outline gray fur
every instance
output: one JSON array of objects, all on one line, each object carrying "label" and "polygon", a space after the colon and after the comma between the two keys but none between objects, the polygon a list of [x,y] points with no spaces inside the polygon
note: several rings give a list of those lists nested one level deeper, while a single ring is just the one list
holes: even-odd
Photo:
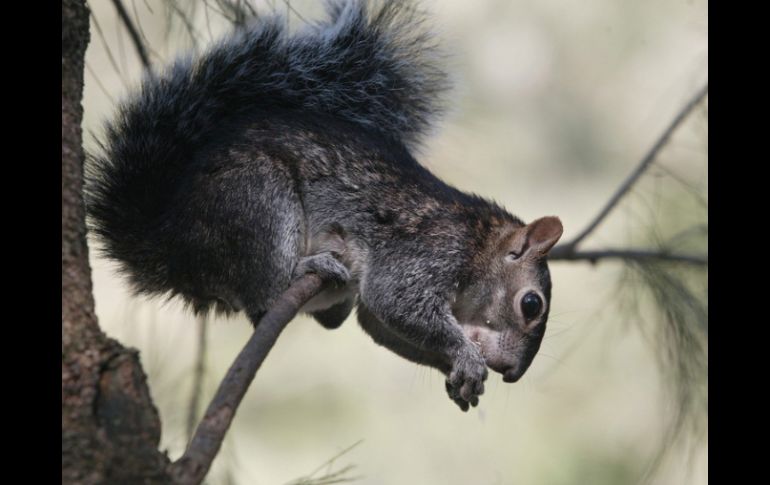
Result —
[{"label": "gray fur", "polygon": [[[329,329],[339,326],[357,302],[359,322],[374,340],[410,360],[434,367],[447,374],[447,392],[463,410],[478,403],[489,364],[512,380],[522,375],[540,345],[548,308],[534,321],[524,321],[512,302],[530,287],[550,300],[550,281],[543,257],[562,230],[552,219],[527,225],[494,203],[448,186],[419,164],[410,153],[439,110],[438,95],[446,85],[421,17],[403,1],[392,2],[370,9],[361,1],[331,3],[330,20],[289,36],[280,21],[270,17],[231,35],[198,59],[179,60],[166,74],[145,80],[141,90],[125,103],[108,129],[103,153],[92,157],[88,173],[88,208],[93,230],[104,240],[106,255],[119,261],[138,293],[180,295],[196,310],[245,311],[254,325],[294,277],[313,271],[337,283],[302,307]],[[482,313],[492,315],[482,333],[475,316]],[[505,258],[514,249],[523,256],[512,264]],[[499,332],[500,340],[490,347],[490,332]]]}]

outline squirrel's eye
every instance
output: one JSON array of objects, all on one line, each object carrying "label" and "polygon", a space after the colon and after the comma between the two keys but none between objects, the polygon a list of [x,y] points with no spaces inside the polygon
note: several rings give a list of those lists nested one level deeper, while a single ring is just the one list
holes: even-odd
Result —
[{"label": "squirrel's eye", "polygon": [[518,259],[521,255],[519,253],[513,252],[509,252],[507,256],[508,260],[514,260]]},{"label": "squirrel's eye", "polygon": [[523,298],[521,302],[521,306],[522,312],[527,319],[531,319],[535,317],[540,313],[542,306],[542,300],[535,292],[531,292],[526,294]]}]

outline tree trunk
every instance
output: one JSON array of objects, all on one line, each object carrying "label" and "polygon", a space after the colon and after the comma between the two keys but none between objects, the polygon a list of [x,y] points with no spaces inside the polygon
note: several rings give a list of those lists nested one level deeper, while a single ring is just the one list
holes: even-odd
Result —
[{"label": "tree trunk", "polygon": [[136,351],[124,347],[104,334],[99,327],[95,314],[85,226],[85,213],[82,193],[84,156],[81,133],[84,56],[89,40],[89,12],[83,0],[63,0],[62,7],[62,483],[71,484],[118,483],[169,483],[165,470],[169,459],[157,449],[160,436],[160,420],[151,399]]}]

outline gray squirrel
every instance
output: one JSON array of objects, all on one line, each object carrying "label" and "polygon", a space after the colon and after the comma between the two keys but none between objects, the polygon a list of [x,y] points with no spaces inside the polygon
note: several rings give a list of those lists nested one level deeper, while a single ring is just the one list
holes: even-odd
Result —
[{"label": "gray squirrel", "polygon": [[424,24],[424,15],[406,1],[369,4],[362,1],[328,1],[328,19],[290,34],[280,16],[261,17],[235,31],[201,55],[180,58],[161,73],[146,75],[140,88],[121,104],[114,119],[107,123],[100,153],[90,154],[86,169],[86,204],[90,228],[102,242],[105,255],[117,260],[136,294],[179,296],[196,312],[244,312],[254,325],[295,278],[312,271],[335,283],[302,308],[328,329],[339,327],[355,306],[361,327],[379,344],[412,361],[444,372],[448,396],[464,411],[477,404],[490,368],[502,374],[504,382],[516,382],[530,365],[542,341],[550,306],[551,284],[546,255],[563,233],[557,217],[543,217],[527,225],[497,204],[446,185],[411,156],[442,108],[442,96],[448,86],[436,47]]}]

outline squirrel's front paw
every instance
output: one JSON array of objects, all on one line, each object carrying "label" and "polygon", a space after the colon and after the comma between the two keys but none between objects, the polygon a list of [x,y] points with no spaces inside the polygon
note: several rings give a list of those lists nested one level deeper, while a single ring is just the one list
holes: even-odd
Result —
[{"label": "squirrel's front paw", "polygon": [[325,280],[330,280],[340,286],[344,286],[350,279],[350,273],[347,267],[339,261],[337,252],[324,252],[308,256],[300,259],[294,272],[294,278],[298,278],[307,273],[315,273]]},{"label": "squirrel's front paw", "polygon": [[458,357],[456,357],[446,382],[446,388],[450,398],[464,411],[468,410],[470,406],[476,406],[478,403],[478,398],[484,391],[484,382],[489,374],[484,360],[476,348],[463,350]]}]

